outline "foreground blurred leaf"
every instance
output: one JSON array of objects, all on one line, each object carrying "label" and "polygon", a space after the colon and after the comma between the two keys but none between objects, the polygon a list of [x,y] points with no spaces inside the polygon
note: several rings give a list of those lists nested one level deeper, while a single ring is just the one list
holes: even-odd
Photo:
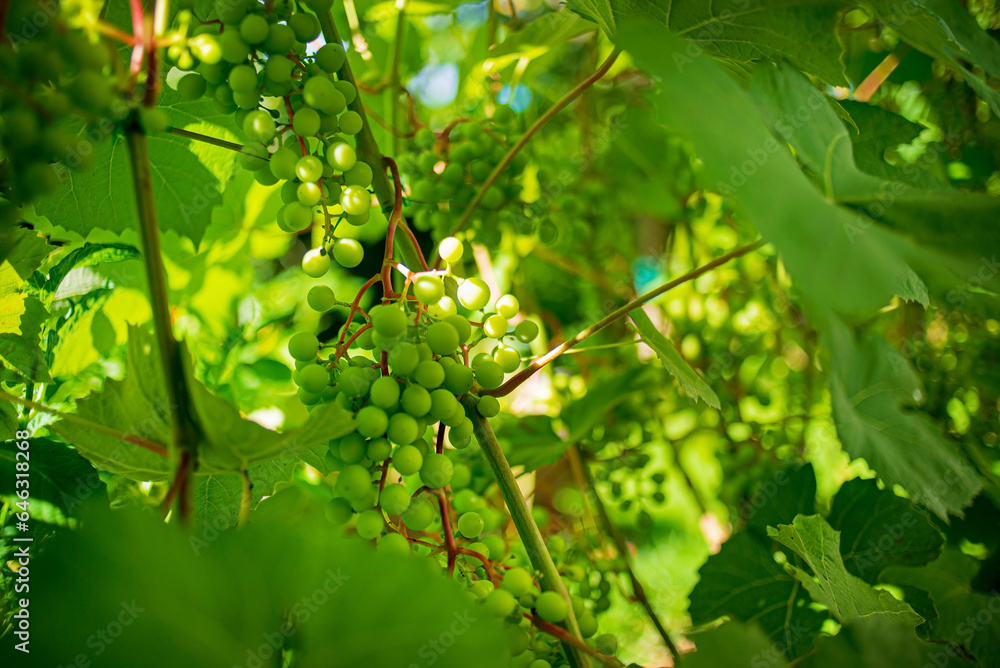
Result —
[{"label": "foreground blurred leaf", "polygon": [[654,350],[665,368],[681,385],[687,394],[693,398],[703,400],[710,406],[717,409],[721,407],[718,396],[698,373],[683,359],[669,339],[659,332],[642,309],[637,309],[629,313],[629,317],[634,324],[641,339]]}]

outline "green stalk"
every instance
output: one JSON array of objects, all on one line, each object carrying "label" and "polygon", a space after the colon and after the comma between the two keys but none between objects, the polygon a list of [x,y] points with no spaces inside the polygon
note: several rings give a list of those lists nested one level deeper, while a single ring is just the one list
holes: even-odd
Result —
[{"label": "green stalk", "polygon": [[[475,410],[475,400],[467,395],[463,400],[474,425],[474,434],[494,474],[499,489],[534,569],[542,574],[541,582],[543,589],[557,592],[567,601],[568,615],[565,623],[566,631],[582,642],[582,638],[569,595],[552,558],[546,547],[540,532],[522,496],[512,471],[489,423]],[[591,668],[589,658],[576,647],[568,643],[563,643],[563,647],[570,664],[576,668]]]},{"label": "green stalk", "polygon": [[[359,88],[355,99],[348,105],[349,109],[358,113],[362,120],[362,130],[355,136],[357,157],[371,166],[373,174],[372,186],[384,213],[389,214],[394,201],[394,188],[387,176],[383,167],[382,154],[373,135],[361,96],[361,92]],[[399,252],[401,261],[410,268],[419,268],[420,264],[417,252],[407,234],[397,236],[396,247]],[[342,41],[331,12],[319,13],[319,18],[323,35],[328,43],[342,44]],[[345,59],[344,64],[337,74],[340,80],[349,82],[358,88],[349,60]],[[399,225],[406,227],[406,221],[401,215]]]},{"label": "green stalk", "polygon": [[[198,428],[190,409],[189,393],[179,343],[173,335],[165,267],[163,261],[153,188],[147,139],[137,114],[133,112],[125,121],[125,134],[131,158],[133,179],[139,216],[139,231],[149,289],[156,338],[166,386],[171,421],[172,443],[176,450],[191,455],[187,460],[193,468],[197,456]],[[180,500],[183,518],[187,502],[182,494]]]}]

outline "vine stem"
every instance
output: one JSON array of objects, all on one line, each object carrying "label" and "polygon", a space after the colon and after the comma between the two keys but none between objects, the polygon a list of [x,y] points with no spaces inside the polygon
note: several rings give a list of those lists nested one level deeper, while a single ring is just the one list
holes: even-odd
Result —
[{"label": "vine stem", "polygon": [[496,389],[482,391],[481,394],[497,396],[505,396],[515,389],[539,370],[579,343],[627,315],[633,310],[678,286],[695,279],[716,268],[763,246],[766,242],[762,239],[733,250],[646,293],[629,302],[594,324],[535,360],[527,367],[513,376]]},{"label": "vine stem", "polygon": [[634,596],[639,601],[670,652],[675,666],[679,661],[679,652],[669,633],[654,610],[637,575],[631,562],[629,550],[623,535],[612,522],[598,493],[594,479],[588,463],[583,460],[575,443],[569,447],[567,451],[571,466],[579,471],[586,489],[582,490],[593,507],[600,522],[612,540],[623,562],[632,585]]},{"label": "vine stem", "polygon": [[[348,106],[349,109],[358,113],[362,120],[362,128],[355,137],[357,158],[367,163],[372,168],[373,176],[372,186],[384,213],[395,204],[394,189],[381,165],[383,164],[381,152],[374,137],[361,97],[360,88],[351,68],[349,58],[345,58],[344,64],[337,73],[338,79],[352,84],[359,92]],[[334,21],[332,11],[318,13],[323,36],[328,43],[343,44],[341,37]],[[399,248],[402,260],[409,266],[415,266],[419,263],[418,254],[419,249],[407,234]],[[400,209],[399,214],[399,225],[406,228],[406,224]]]},{"label": "vine stem", "polygon": [[[244,150],[245,146],[199,133],[179,128],[172,127],[166,132],[182,137],[209,144],[230,150],[246,155],[250,155],[254,157],[258,157]],[[265,160],[270,160],[268,157],[258,159]]]},{"label": "vine stem", "polygon": [[[485,196],[488,190],[508,167],[519,152],[523,149],[536,133],[550,121],[557,114],[607,73],[618,57],[620,50],[614,49],[601,66],[594,73],[571,90],[534,122],[516,144],[512,146],[504,157],[497,165],[468,205],[458,223],[451,233],[453,235],[464,228],[468,223],[472,215]],[[435,265],[439,266],[440,258]]]},{"label": "vine stem", "polygon": [[237,527],[242,527],[246,525],[249,519],[252,503],[252,484],[247,470],[242,470],[240,474],[242,484],[241,487],[241,494],[240,505],[237,522]]},{"label": "vine stem", "polygon": [[533,625],[540,630],[558,639],[564,643],[572,646],[589,655],[594,657],[606,665],[616,668],[624,668],[624,665],[617,658],[603,653],[595,648],[591,647],[581,640],[570,634],[564,629],[556,625],[546,621],[537,616],[524,613],[524,617],[530,620]]},{"label": "vine stem", "polygon": [[160,243],[160,236],[155,206],[147,138],[135,111],[125,121],[125,134],[131,158],[133,180],[139,215],[139,229],[161,366],[163,370],[170,411],[173,447],[188,456],[180,458],[176,480],[180,483],[178,491],[181,520],[189,520],[190,473],[197,466],[198,427],[190,409],[189,392],[179,344],[173,335],[166,275]]},{"label": "vine stem", "polygon": [[0,398],[11,401],[30,409],[54,415],[66,422],[78,425],[95,432],[104,434],[123,441],[131,443],[163,457],[168,457],[168,450],[164,445],[138,435],[126,433],[98,423],[87,420],[71,413],[66,413],[39,403],[0,391]]},{"label": "vine stem", "polygon": [[[565,599],[568,607],[565,632],[583,644],[582,638],[568,593],[534,519],[528,509],[509,464],[488,421],[477,412],[475,405],[475,400],[467,395],[462,400],[473,423],[475,436],[493,472],[499,489],[534,569],[541,574],[541,583],[544,589],[558,593]],[[564,640],[563,647],[571,665],[580,668],[590,668],[590,663],[578,646]]]}]

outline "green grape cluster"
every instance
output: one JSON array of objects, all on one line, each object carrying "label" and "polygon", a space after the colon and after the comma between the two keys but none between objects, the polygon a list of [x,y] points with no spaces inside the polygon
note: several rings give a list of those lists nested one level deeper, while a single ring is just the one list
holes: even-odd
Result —
[{"label": "green grape cluster", "polygon": [[[413,139],[414,151],[400,157],[400,170],[407,176],[410,190],[409,210],[417,230],[431,232],[438,239],[445,238],[465,208],[473,199],[511,147],[519,138],[515,113],[508,106],[498,106],[489,120],[483,123],[466,122],[456,125],[446,133],[436,133],[426,128],[419,129]],[[476,220],[485,228],[496,222],[500,211],[518,199],[521,188],[517,178],[527,164],[527,155],[519,153],[509,166],[486,192],[477,209]]]},{"label": "green grape cluster", "polygon": [[[59,163],[72,170],[85,170],[93,164],[94,144],[104,140],[113,130],[113,122],[123,119],[128,107],[121,99],[112,74],[113,47],[68,24],[65,16],[59,15],[43,22],[33,19],[38,15],[49,16],[53,5],[35,0],[21,0],[5,8],[7,32],[0,48],[0,70],[19,83],[0,85],[0,223],[11,223],[21,207],[57,189],[60,179],[55,165]],[[81,132],[71,132],[60,123],[72,116],[79,117],[85,124]],[[150,115],[149,122],[159,125],[162,117]],[[29,25],[30,31],[18,31]]]},{"label": "green grape cluster", "polygon": [[[267,3],[256,0],[216,0],[217,23],[205,23],[168,50],[168,56],[183,73],[176,81],[177,92],[188,101],[208,97],[222,114],[231,114],[247,138],[239,161],[263,185],[281,185],[282,206],[276,219],[281,230],[296,234],[309,228],[319,214],[356,226],[364,225],[370,218],[372,170],[382,168],[359,160],[352,138],[362,131],[364,119],[349,107],[359,95],[353,83],[338,76],[347,59],[342,45],[329,42],[310,55],[306,45],[322,35],[318,16],[305,10],[293,11],[289,3]],[[302,268],[311,276],[322,276],[330,266],[331,258],[346,268],[359,265],[364,252],[357,240],[328,238],[326,244],[305,254]],[[329,11],[330,2],[315,0],[304,4],[317,12]]]}]

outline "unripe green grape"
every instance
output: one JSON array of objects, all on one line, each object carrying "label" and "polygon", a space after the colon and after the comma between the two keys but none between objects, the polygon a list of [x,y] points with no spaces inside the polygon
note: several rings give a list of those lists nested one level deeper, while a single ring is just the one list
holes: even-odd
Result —
[{"label": "unripe green grape", "polygon": [[348,144],[343,142],[338,142],[331,145],[326,153],[327,161],[338,171],[345,172],[353,168],[357,162],[356,150]]},{"label": "unripe green grape", "polygon": [[511,373],[517,370],[520,364],[521,360],[520,356],[516,350],[508,346],[500,345],[493,351],[493,358],[501,367],[505,373]]},{"label": "unripe green grape", "polygon": [[430,393],[431,402],[430,415],[437,420],[441,420],[447,418],[453,414],[460,405],[455,396],[446,389],[436,389]]},{"label": "unripe green grape", "polygon": [[495,304],[496,311],[505,318],[510,319],[514,318],[517,314],[520,307],[519,302],[515,296],[510,294],[505,294],[498,298]]},{"label": "unripe green grape", "polygon": [[316,248],[308,251],[303,255],[302,266],[303,270],[309,277],[318,278],[326,274],[331,266],[331,262],[329,257],[323,248]]},{"label": "unripe green grape", "polygon": [[427,152],[420,155],[417,159],[417,165],[420,172],[427,176],[432,175],[435,166],[440,160],[433,152]]},{"label": "unripe green grape", "polygon": [[295,178],[295,169],[298,157],[293,150],[283,147],[272,153],[270,161],[270,168],[273,175],[277,178],[283,180],[291,180]]},{"label": "unripe green grape", "polygon": [[459,343],[459,337],[454,327],[445,322],[438,322],[429,326],[426,331],[425,340],[433,352],[439,355],[448,355],[454,353]]},{"label": "unripe green grape", "polygon": [[388,360],[390,369],[392,373],[398,376],[407,376],[415,370],[420,361],[419,354],[416,347],[412,344],[407,342],[402,342],[389,352]]},{"label": "unripe green grape", "polygon": [[373,384],[370,391],[371,402],[376,406],[386,409],[392,408],[400,399],[401,393],[399,383],[392,377],[387,376],[377,379]]},{"label": "unripe green grape", "polygon": [[323,165],[319,158],[311,155],[306,155],[298,159],[296,163],[295,170],[296,177],[302,182],[313,183],[317,181],[322,177],[323,169]]},{"label": "unripe green grape", "polygon": [[565,599],[559,594],[553,591],[545,591],[538,595],[535,601],[535,609],[538,615],[543,619],[551,623],[560,623],[567,617],[569,609]]},{"label": "unripe green grape", "polygon": [[474,382],[474,372],[468,367],[463,364],[453,364],[445,369],[445,379],[444,384],[445,388],[457,396],[467,393],[472,389]]},{"label": "unripe green grape", "polygon": [[457,314],[457,307],[454,301],[446,295],[439,300],[436,304],[429,306],[427,310],[429,314],[437,318],[446,319]]},{"label": "unripe green grape", "polygon": [[406,413],[395,413],[389,420],[389,424],[386,434],[389,441],[401,445],[408,445],[414,442],[419,436],[418,425],[415,419],[410,415]]},{"label": "unripe green grape", "polygon": [[412,186],[412,199],[418,202],[428,203],[432,203],[438,200],[435,193],[433,182],[427,179],[422,179],[415,182]]},{"label": "unripe green grape", "polygon": [[396,471],[402,475],[411,475],[417,473],[420,469],[423,463],[423,457],[418,449],[411,445],[402,445],[392,456],[392,464]]},{"label": "unripe green grape", "polygon": [[472,327],[468,320],[464,317],[458,314],[445,316],[442,320],[454,327],[459,337],[459,343],[464,343],[468,341],[472,333]]},{"label": "unripe green grape", "polygon": [[284,57],[275,55],[268,59],[264,67],[265,77],[269,80],[278,84],[284,83],[289,81],[293,70],[295,66],[294,62]]},{"label": "unripe green grape", "polygon": [[595,638],[594,642],[598,649],[605,655],[613,655],[617,653],[618,649],[618,642],[617,637],[611,634],[603,634]]},{"label": "unripe green grape", "polygon": [[418,497],[411,500],[410,505],[407,510],[403,513],[403,520],[407,527],[414,530],[421,531],[426,529],[433,523],[435,516],[435,512],[431,503],[422,497]]},{"label": "unripe green grape", "polygon": [[197,73],[201,74],[208,84],[217,85],[225,82],[227,77],[228,67],[220,63],[210,64],[203,62],[197,66]]},{"label": "unripe green grape", "polygon": [[449,264],[456,264],[462,257],[464,250],[463,243],[454,237],[447,237],[440,242],[438,251],[441,258]]},{"label": "unripe green grape", "polygon": [[370,209],[371,205],[371,194],[365,189],[358,186],[348,186],[343,189],[340,199],[340,203],[346,213],[354,215],[360,215]]},{"label": "unripe green grape", "polygon": [[268,38],[270,30],[270,25],[264,17],[257,15],[249,15],[244,18],[240,24],[239,32],[244,41],[251,45],[261,44]]},{"label": "unripe green grape", "polygon": [[384,438],[374,438],[367,444],[366,453],[367,457],[374,462],[382,462],[390,457],[392,448],[391,444]]},{"label": "unripe green grape", "polygon": [[303,205],[311,208],[319,204],[322,198],[322,189],[317,183],[301,183],[296,187],[295,192],[297,201]]},{"label": "unripe green grape", "polygon": [[349,500],[357,500],[362,498],[371,491],[371,475],[367,469],[359,465],[350,465],[340,472],[336,483],[335,488],[343,497]]},{"label": "unripe green grape", "polygon": [[338,380],[338,386],[342,393],[350,397],[363,397],[368,391],[373,379],[370,374],[372,369],[364,369],[357,367],[349,367],[342,371]]},{"label": "unripe green grape", "polygon": [[197,100],[204,96],[207,88],[207,82],[204,77],[196,72],[192,72],[180,78],[177,83],[177,90],[181,97],[186,100]]},{"label": "unripe green grape", "polygon": [[227,62],[234,64],[242,63],[246,60],[250,52],[250,46],[243,39],[237,30],[228,30],[219,35],[217,39],[222,53],[222,59]]},{"label": "unripe green grape", "polygon": [[417,383],[429,390],[432,390],[439,387],[444,382],[444,371],[442,367],[437,361],[421,361],[414,372],[414,378]]},{"label": "unripe green grape", "polygon": [[344,219],[351,225],[358,227],[365,225],[370,220],[370,211],[367,211],[360,215],[346,214]]},{"label": "unripe green grape", "polygon": [[486,306],[490,298],[490,290],[487,284],[482,279],[476,278],[470,278],[463,282],[459,287],[457,293],[458,298],[463,307],[471,311],[477,311]]},{"label": "unripe green grape", "polygon": [[311,14],[304,12],[297,12],[287,19],[287,25],[294,31],[296,39],[301,42],[307,43],[315,39],[319,35],[321,28],[317,19]]},{"label": "unripe green grape", "polygon": [[401,402],[404,410],[410,415],[416,418],[425,416],[431,410],[431,397],[429,392],[424,388],[418,385],[414,385],[406,388],[402,393]]},{"label": "unripe green grape", "polygon": [[358,432],[367,438],[372,438],[379,437],[385,434],[390,420],[383,409],[373,405],[368,405],[361,409],[357,414],[358,424]]},{"label": "unripe green grape", "polygon": [[380,496],[379,501],[379,505],[383,510],[392,515],[400,515],[404,513],[410,505],[410,493],[403,485],[397,484],[390,484],[385,487]]},{"label": "unripe green grape", "polygon": [[310,107],[329,113],[328,108],[332,104],[336,102],[336,89],[333,83],[325,77],[312,77],[307,80],[303,88],[303,98]]},{"label": "unripe green grape", "polygon": [[460,534],[464,537],[472,539],[477,539],[482,532],[484,527],[483,518],[477,512],[468,512],[461,515],[458,520],[457,527]]},{"label": "unripe green grape", "polygon": [[340,70],[346,61],[346,54],[341,44],[329,43],[319,49],[316,53],[316,61],[322,69],[328,73],[334,73]]},{"label": "unripe green grape", "polygon": [[364,495],[357,499],[353,499],[350,501],[352,509],[355,513],[360,513],[373,508],[375,500],[374,492],[370,488]]},{"label": "unripe green grape", "polygon": [[464,182],[465,178],[465,169],[461,164],[454,162],[450,162],[445,168],[441,175],[442,182],[448,184],[456,186]]},{"label": "unripe green grape", "polygon": [[486,319],[483,328],[487,337],[495,339],[499,339],[506,335],[508,328],[508,322],[506,318],[499,314],[495,314]]},{"label": "unripe green grape", "polygon": [[441,418],[441,423],[449,427],[457,427],[461,425],[466,418],[464,407],[456,400],[455,408],[451,414]]},{"label": "unripe green grape", "polygon": [[307,303],[312,309],[320,312],[324,312],[332,308],[336,303],[335,295],[332,289],[327,286],[322,285],[318,285],[311,288],[307,294]]},{"label": "unripe green grape", "polygon": [[288,53],[295,41],[295,33],[291,28],[283,24],[275,23],[270,26],[268,36],[264,43],[264,50],[269,54],[273,56],[282,56]]},{"label": "unripe green grape", "polygon": [[490,395],[484,395],[479,398],[477,405],[477,411],[484,417],[489,418],[494,417],[500,413],[500,405],[498,400],[494,397]]},{"label": "unripe green grape", "polygon": [[352,432],[341,439],[337,444],[337,452],[340,459],[348,464],[355,464],[360,462],[364,459],[366,452],[366,442],[364,437],[358,432]]},{"label": "unripe green grape", "polygon": [[314,136],[319,132],[320,124],[320,114],[311,108],[305,107],[295,113],[293,121],[293,131],[298,135],[305,137],[310,137]]},{"label": "unripe green grape", "polygon": [[317,364],[313,364],[304,367],[299,370],[298,379],[298,385],[307,391],[313,393],[318,393],[325,389],[329,382],[329,372],[323,367]]},{"label": "unripe green grape", "polygon": [[336,526],[341,526],[347,523],[353,517],[354,513],[348,500],[340,497],[330,500],[325,507],[325,514],[327,519]]},{"label": "unripe green grape", "polygon": [[335,82],[335,86],[345,99],[345,104],[350,104],[357,98],[357,89],[351,82],[344,80],[339,80]]},{"label": "unripe green grape", "polygon": [[344,181],[346,186],[358,186],[366,188],[372,184],[373,174],[371,167],[365,162],[358,162],[351,168],[344,172]]},{"label": "unripe green grape", "polygon": [[384,521],[382,515],[379,511],[373,509],[362,512],[359,516],[355,526],[357,533],[362,539],[371,540],[381,535],[384,528]]},{"label": "unripe green grape", "polygon": [[524,343],[529,343],[537,337],[539,333],[539,328],[534,322],[527,320],[517,325],[514,332],[515,337],[520,341]]},{"label": "unripe green grape", "polygon": [[485,360],[478,365],[475,370],[475,377],[478,384],[483,388],[488,390],[497,388],[502,384],[504,373],[499,364],[492,360]]},{"label": "unripe green grape", "polygon": [[298,332],[289,339],[288,346],[288,351],[293,359],[301,361],[309,361],[315,359],[319,348],[319,343],[318,339],[314,334],[307,332]]},{"label": "unripe green grape", "polygon": [[222,50],[215,35],[200,34],[195,36],[188,40],[188,47],[191,53],[204,64],[213,65],[220,63],[222,60]]},{"label": "unripe green grape", "polygon": [[244,2],[235,2],[232,0],[216,0],[215,6],[217,17],[225,24],[232,24],[240,22],[247,14],[248,5]]},{"label": "unripe green grape", "polygon": [[483,603],[483,609],[486,613],[497,617],[504,618],[508,617],[513,614],[518,605],[516,600],[509,592],[502,590],[495,590],[488,595]]},{"label": "unripe green grape", "polygon": [[294,202],[286,205],[283,209],[283,219],[286,229],[294,232],[298,232],[304,230],[312,223],[313,216],[312,209],[297,202]]},{"label": "unripe green grape", "polygon": [[384,336],[391,337],[398,337],[405,333],[408,322],[407,316],[403,309],[394,304],[381,304],[371,309],[370,314],[374,330]]},{"label": "unripe green grape", "polygon": [[271,172],[269,166],[266,165],[254,171],[254,178],[261,186],[269,187],[277,184],[278,180]]},{"label": "unripe green grape", "polygon": [[339,119],[340,131],[345,134],[350,135],[355,135],[360,132],[363,126],[363,118],[356,112],[349,110],[341,114]]},{"label": "unripe green grape", "polygon": [[453,465],[450,459],[446,455],[434,453],[426,457],[420,470],[421,481],[428,487],[432,489],[439,489],[445,487],[451,480],[453,473]]},{"label": "unripe green grape", "polygon": [[445,292],[444,284],[439,277],[426,275],[420,277],[414,282],[413,289],[413,293],[417,298],[419,302],[425,305],[430,305],[435,303],[443,297]]}]

